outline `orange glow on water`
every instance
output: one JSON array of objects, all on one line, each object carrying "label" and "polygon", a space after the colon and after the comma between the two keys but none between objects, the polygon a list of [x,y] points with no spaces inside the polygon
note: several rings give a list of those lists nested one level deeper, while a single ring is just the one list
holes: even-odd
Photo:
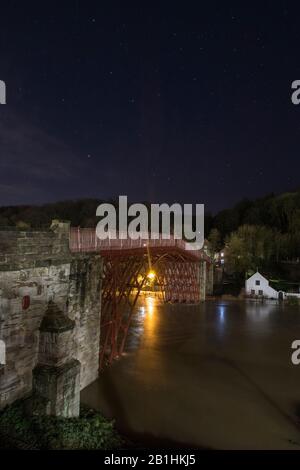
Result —
[{"label": "orange glow on water", "polygon": [[155,301],[153,297],[147,297],[146,300],[146,306],[147,312],[151,317],[154,313],[155,309]]}]

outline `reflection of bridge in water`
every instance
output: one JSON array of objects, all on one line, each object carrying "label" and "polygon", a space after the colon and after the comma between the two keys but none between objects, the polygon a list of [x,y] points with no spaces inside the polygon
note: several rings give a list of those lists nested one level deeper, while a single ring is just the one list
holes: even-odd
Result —
[{"label": "reflection of bridge in water", "polygon": [[150,269],[155,272],[156,283],[159,287],[165,302],[176,302],[197,303],[204,299],[208,284],[212,287],[212,266],[210,258],[201,250],[191,250],[188,243],[183,240],[178,240],[173,237],[164,240],[160,235],[158,239],[118,239],[114,240],[110,239],[102,240],[98,239],[94,229],[76,228],[71,228],[70,235],[70,251],[75,252],[89,252],[100,253],[103,259],[101,330],[100,369],[106,362],[110,363],[123,352],[135,304],[142,289],[145,285]]}]

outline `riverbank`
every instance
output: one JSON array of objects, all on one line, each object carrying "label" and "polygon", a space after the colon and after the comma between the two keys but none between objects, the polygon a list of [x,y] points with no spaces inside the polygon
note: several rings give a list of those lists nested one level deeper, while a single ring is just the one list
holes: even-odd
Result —
[{"label": "riverbank", "polygon": [[31,416],[26,413],[26,400],[21,400],[1,410],[0,417],[0,449],[41,450],[105,450],[118,449],[126,446],[125,440],[121,437],[115,429],[113,421],[105,419],[101,413],[85,406],[81,406],[80,417],[76,418],[67,418],[48,416]]}]

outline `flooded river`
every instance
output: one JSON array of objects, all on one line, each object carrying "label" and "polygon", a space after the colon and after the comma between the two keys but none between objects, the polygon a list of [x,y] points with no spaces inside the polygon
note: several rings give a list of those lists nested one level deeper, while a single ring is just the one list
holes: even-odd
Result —
[{"label": "flooded river", "polygon": [[291,343],[296,339],[300,339],[300,309],[279,304],[236,301],[208,301],[197,306],[189,305],[167,305],[150,296],[142,298],[136,308],[136,312],[124,356],[101,374],[98,380],[82,391],[82,402],[102,411],[105,416],[115,418],[117,427],[129,435],[133,435],[148,446],[184,445],[206,448],[233,449],[300,449],[300,366],[294,366],[291,362]]}]

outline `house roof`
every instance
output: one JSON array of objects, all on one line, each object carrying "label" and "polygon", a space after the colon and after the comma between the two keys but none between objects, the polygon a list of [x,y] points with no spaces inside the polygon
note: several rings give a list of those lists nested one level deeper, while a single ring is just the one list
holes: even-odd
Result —
[{"label": "house roof", "polygon": [[257,272],[250,276],[247,280],[248,281],[253,278],[259,278],[264,279],[268,281],[268,278],[263,275],[257,271]]}]

